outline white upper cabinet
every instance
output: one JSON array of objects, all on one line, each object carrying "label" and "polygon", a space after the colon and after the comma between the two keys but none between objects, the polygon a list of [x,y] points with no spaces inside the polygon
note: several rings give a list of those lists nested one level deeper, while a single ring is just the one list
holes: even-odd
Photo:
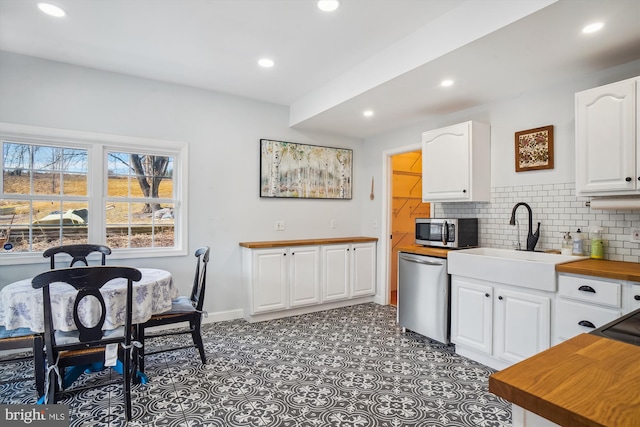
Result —
[{"label": "white upper cabinet", "polygon": [[490,178],[491,174],[490,161],[490,126],[485,124],[470,121],[422,133],[423,167],[423,190],[422,197],[424,202],[455,202],[490,201]]},{"label": "white upper cabinet", "polygon": [[640,77],[630,79],[577,93],[576,98],[576,189],[577,195],[590,196],[607,196],[640,194],[640,181],[639,138],[637,129],[639,121],[638,94]]}]

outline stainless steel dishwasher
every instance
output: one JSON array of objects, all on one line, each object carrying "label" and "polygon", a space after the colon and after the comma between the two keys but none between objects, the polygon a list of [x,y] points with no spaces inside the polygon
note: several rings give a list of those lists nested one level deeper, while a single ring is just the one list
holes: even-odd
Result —
[{"label": "stainless steel dishwasher", "polygon": [[449,318],[450,306],[450,284],[446,259],[400,252],[398,255],[399,259],[398,274],[398,294],[397,317],[398,325],[437,341],[448,344],[450,337],[450,322]]}]

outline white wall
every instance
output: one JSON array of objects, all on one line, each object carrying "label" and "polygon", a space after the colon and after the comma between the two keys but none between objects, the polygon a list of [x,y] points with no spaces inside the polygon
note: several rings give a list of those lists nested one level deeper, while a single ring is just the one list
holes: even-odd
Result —
[{"label": "white wall", "polygon": [[[0,121],[4,122],[110,134],[183,141],[189,143],[189,252],[202,245],[210,245],[212,249],[205,309],[214,314],[239,317],[242,303],[240,241],[248,241],[362,235],[360,200],[368,199],[369,188],[357,173],[363,163],[362,141],[340,137],[306,134],[288,127],[288,108],[202,90],[1,52],[0,57]],[[259,138],[265,138],[354,149],[354,184],[352,200],[312,200],[260,199],[259,194]],[[178,258],[127,260],[123,265],[161,267],[172,271],[184,293],[190,288],[195,264],[191,256]],[[48,265],[43,264],[0,267],[0,286],[45,271]],[[275,232],[275,220],[285,220],[285,232]],[[337,228],[330,229],[330,219],[337,219]]]}]

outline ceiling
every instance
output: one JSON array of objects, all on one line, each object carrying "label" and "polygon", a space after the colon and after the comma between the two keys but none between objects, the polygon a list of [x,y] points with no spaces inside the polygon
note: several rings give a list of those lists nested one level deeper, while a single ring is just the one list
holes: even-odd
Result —
[{"label": "ceiling", "polygon": [[[433,116],[443,115],[543,88],[585,74],[640,59],[640,0],[343,0],[340,8],[332,13],[321,12],[311,0],[50,0],[68,12],[64,19],[43,15],[36,7],[37,0],[0,0],[0,50],[222,92],[290,107],[290,125],[300,129],[363,138]],[[580,28],[596,19],[605,23],[604,29],[597,34],[583,35]],[[257,66],[257,59],[266,56],[275,60],[275,67],[266,70]],[[445,89],[438,85],[443,78],[455,79],[455,85]],[[365,118],[361,113],[368,108],[375,114]]]}]

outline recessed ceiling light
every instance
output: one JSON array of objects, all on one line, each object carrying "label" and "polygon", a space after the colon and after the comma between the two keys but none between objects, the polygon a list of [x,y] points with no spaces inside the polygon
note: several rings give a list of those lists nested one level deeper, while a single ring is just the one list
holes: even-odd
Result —
[{"label": "recessed ceiling light", "polygon": [[274,66],[274,61],[268,58],[260,58],[258,62],[259,65],[264,68],[270,68]]},{"label": "recessed ceiling light", "polygon": [[318,8],[323,11],[328,12],[335,11],[340,5],[340,1],[338,0],[319,0],[317,3]]},{"label": "recessed ceiling light", "polygon": [[374,112],[371,110],[367,110],[363,112],[363,115],[366,117],[370,117],[374,115]]},{"label": "recessed ceiling light", "polygon": [[63,9],[58,6],[48,3],[38,3],[37,5],[40,10],[45,13],[51,16],[58,17],[63,17],[67,14],[66,13]]},{"label": "recessed ceiling light", "polygon": [[450,79],[446,79],[442,81],[440,85],[443,87],[449,87],[453,85],[454,83],[454,81]]},{"label": "recessed ceiling light", "polygon": [[602,29],[604,25],[602,22],[596,22],[585,26],[582,30],[583,33],[587,34],[596,32]]}]

